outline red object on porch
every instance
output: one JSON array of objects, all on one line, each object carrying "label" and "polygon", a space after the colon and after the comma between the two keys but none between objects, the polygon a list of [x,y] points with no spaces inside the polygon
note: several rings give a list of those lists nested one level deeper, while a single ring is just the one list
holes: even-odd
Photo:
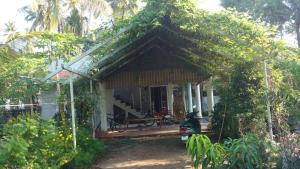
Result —
[{"label": "red object on porch", "polygon": [[154,117],[163,117],[165,114],[162,112],[155,112],[153,113]]}]

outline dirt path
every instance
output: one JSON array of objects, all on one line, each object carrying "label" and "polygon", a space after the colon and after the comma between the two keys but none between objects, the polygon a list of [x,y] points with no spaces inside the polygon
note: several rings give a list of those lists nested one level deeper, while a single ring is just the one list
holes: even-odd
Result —
[{"label": "dirt path", "polygon": [[111,141],[107,142],[107,152],[104,157],[103,157],[94,165],[93,169],[192,169],[189,157],[186,155],[185,146],[178,137],[166,137],[162,138],[160,137],[158,138],[145,138],[126,140]]}]

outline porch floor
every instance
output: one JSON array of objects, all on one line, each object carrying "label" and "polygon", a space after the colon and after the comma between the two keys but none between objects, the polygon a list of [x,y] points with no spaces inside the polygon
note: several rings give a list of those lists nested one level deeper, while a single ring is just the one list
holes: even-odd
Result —
[{"label": "porch floor", "polygon": [[[129,126],[129,128],[121,128],[114,131],[101,132],[97,137],[101,139],[111,139],[126,138],[130,138],[149,137],[170,136],[174,136],[179,135],[179,124],[174,124],[172,125],[165,125],[161,126],[161,128],[157,126],[145,127]],[[210,124],[206,121],[202,121],[201,119],[201,129],[203,133],[209,133],[210,131],[207,126]]]}]

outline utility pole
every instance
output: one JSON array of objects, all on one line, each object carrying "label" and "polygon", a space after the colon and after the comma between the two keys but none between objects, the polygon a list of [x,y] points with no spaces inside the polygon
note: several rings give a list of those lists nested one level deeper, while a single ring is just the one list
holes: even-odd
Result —
[{"label": "utility pole", "polygon": [[268,79],[267,64],[265,60],[264,62],[264,75],[265,79],[266,91],[267,89],[266,93],[266,97],[267,111],[267,113],[268,127],[269,131],[270,139],[273,140],[273,136],[272,123],[272,119],[270,107],[269,94],[269,84]]}]

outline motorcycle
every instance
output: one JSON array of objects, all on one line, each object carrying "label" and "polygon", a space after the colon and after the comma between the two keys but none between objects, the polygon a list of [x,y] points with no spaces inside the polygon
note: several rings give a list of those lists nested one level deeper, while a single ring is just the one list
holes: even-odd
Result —
[{"label": "motorcycle", "polygon": [[201,126],[199,120],[196,118],[197,112],[193,112],[191,113],[187,113],[186,118],[181,122],[179,132],[181,137],[181,141],[186,142],[191,135],[194,134],[200,134],[201,130]]}]

